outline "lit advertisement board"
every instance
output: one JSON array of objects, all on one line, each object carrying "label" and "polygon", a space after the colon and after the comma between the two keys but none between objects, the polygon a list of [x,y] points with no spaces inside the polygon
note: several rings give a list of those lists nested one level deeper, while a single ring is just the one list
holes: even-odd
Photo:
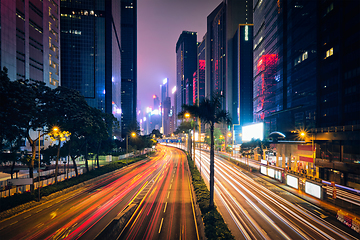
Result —
[{"label": "lit advertisement board", "polygon": [[278,181],[282,181],[281,171],[275,171],[275,179],[280,180]]},{"label": "lit advertisement board", "polygon": [[272,178],[276,177],[275,176],[275,170],[271,168],[268,168],[268,176]]},{"label": "lit advertisement board", "polygon": [[257,123],[245,126],[242,127],[242,141],[245,142],[251,141],[253,139],[260,139],[262,142],[264,135],[264,126],[262,121],[261,123]]},{"label": "lit advertisement board", "polygon": [[296,177],[292,177],[294,176],[287,175],[287,185],[288,185],[294,188],[298,189],[298,178]]},{"label": "lit advertisement board", "polygon": [[264,166],[260,166],[260,172],[265,175],[267,175],[267,168]]},{"label": "lit advertisement board", "polygon": [[321,199],[321,190],[322,190],[321,186],[314,184],[310,182],[306,181],[305,184],[305,191],[306,193],[318,198]]}]

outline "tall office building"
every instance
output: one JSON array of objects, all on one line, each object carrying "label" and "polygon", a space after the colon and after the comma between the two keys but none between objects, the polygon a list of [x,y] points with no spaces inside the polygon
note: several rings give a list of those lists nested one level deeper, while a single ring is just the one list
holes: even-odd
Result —
[{"label": "tall office building", "polygon": [[162,133],[166,135],[169,134],[169,116],[171,104],[171,100],[169,97],[169,83],[168,78],[165,78],[162,85],[160,85],[161,103],[161,119],[162,125],[161,123],[162,129]]},{"label": "tall office building", "polygon": [[48,0],[44,1],[38,0],[27,0],[23,1],[0,1],[0,64],[2,70],[5,66],[8,70],[8,75],[11,80],[24,79],[35,80],[45,82],[47,86],[54,88],[60,85],[60,41],[59,37],[60,21],[60,11],[59,0]]},{"label": "tall office building", "polygon": [[318,35],[317,53],[319,61],[318,64],[318,82],[317,86],[318,92],[317,98],[318,102],[317,127],[324,127],[350,125],[360,125],[360,96],[359,98],[360,86],[359,82],[360,74],[360,2],[355,0],[349,1],[332,1],[326,0],[318,7],[318,26],[316,30],[322,33]]},{"label": "tall office building", "polygon": [[310,1],[304,0],[294,1],[260,0],[254,2],[254,72],[253,76],[254,84],[254,122],[265,122],[265,137],[276,139],[285,137],[289,140],[299,139],[299,135],[291,132],[307,131],[308,146],[304,146],[299,143],[277,143],[276,148],[282,156],[284,166],[287,158],[287,166],[295,171],[302,171],[315,176],[341,184],[354,187],[359,182],[360,160],[360,152],[358,147],[360,143],[360,108],[359,92],[360,59],[359,55],[360,49],[358,37],[360,33],[360,1],[327,0],[323,1]]},{"label": "tall office building", "polygon": [[62,85],[77,90],[83,95],[90,106],[97,108],[107,113],[113,113],[116,118],[120,121],[121,111],[121,96],[120,92],[121,82],[120,63],[121,59],[120,42],[120,2],[113,0],[95,0],[81,1],[61,0],[61,59]]},{"label": "tall office building", "polygon": [[165,98],[169,97],[169,80],[170,79],[166,78],[163,80],[163,84],[160,85],[161,99],[161,103],[162,103],[167,99]]},{"label": "tall office building", "polygon": [[121,121],[121,125],[123,136],[128,126],[130,122],[136,121],[137,95],[137,0],[121,0],[121,46],[122,50],[121,57],[121,106],[122,112]]},{"label": "tall office building", "polygon": [[[229,0],[221,2],[218,6],[207,18],[207,32],[205,40],[206,48],[206,64],[205,76],[206,80],[205,87],[206,96],[209,97],[215,93],[221,94],[224,98],[221,109],[229,111],[233,125],[232,129],[236,131],[235,136],[239,136],[242,126],[252,122],[252,48],[253,30],[252,0]],[[236,139],[239,144],[242,139]]]},{"label": "tall office building", "polygon": [[[317,1],[306,1],[292,2],[282,1],[280,5],[275,1],[256,1],[254,4],[254,17],[255,21],[254,26],[254,94],[254,122],[264,121],[266,136],[275,131],[284,132],[290,132],[296,128],[308,128],[315,127],[316,95],[316,44],[317,40],[316,33],[316,13]],[[275,23],[271,23],[270,19]]]},{"label": "tall office building", "polygon": [[176,115],[182,110],[181,107],[184,104],[193,105],[193,75],[197,68],[197,33],[195,32],[183,31],[180,36],[176,44],[176,87],[177,91],[176,108]]},{"label": "tall office building", "polygon": [[206,34],[203,39],[203,41],[198,43],[198,63],[197,70],[194,74],[193,83],[193,102],[197,101],[200,102],[205,98],[205,38]]},{"label": "tall office building", "polygon": [[171,99],[170,97],[166,97],[166,98],[162,103],[162,111],[161,115],[162,119],[162,127],[163,133],[165,136],[169,136],[171,132],[170,131],[170,127],[171,123],[170,123],[172,115],[171,112]]}]

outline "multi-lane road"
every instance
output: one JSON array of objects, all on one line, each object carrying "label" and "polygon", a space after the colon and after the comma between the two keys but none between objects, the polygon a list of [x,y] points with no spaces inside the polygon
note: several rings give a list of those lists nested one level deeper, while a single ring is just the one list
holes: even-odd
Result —
[{"label": "multi-lane road", "polygon": [[122,233],[116,237],[120,239],[198,239],[198,234],[194,216],[193,204],[191,196],[189,177],[185,154],[178,150],[167,148],[159,146],[159,155],[149,160],[144,160],[100,178],[75,190],[30,209],[24,211],[12,217],[0,221],[0,239],[95,239],[111,222],[131,205],[137,208]]},{"label": "multi-lane road", "polygon": [[[215,156],[215,202],[218,208],[236,239],[358,239],[359,235],[352,230],[347,228],[332,218],[330,218],[326,212],[316,206],[309,203],[252,174],[242,170],[233,164],[221,158]],[[199,169],[201,163],[202,175],[206,182],[208,182],[209,176],[209,152],[201,152],[201,162],[200,161],[200,153],[196,150],[196,164]]]},{"label": "multi-lane road", "polygon": [[[185,154],[179,149],[163,146],[159,146],[157,156],[134,164],[101,177],[70,192],[48,201],[43,201],[40,205],[24,211],[12,217],[0,221],[0,239],[100,239],[108,232],[112,232],[111,239],[199,239],[190,184],[190,178]],[[340,224],[324,210],[301,199],[285,191],[255,175],[242,170],[226,160],[215,157],[215,203],[236,239],[358,239],[360,235]],[[201,161],[197,150],[196,163],[201,170],[203,178],[208,182],[209,176],[209,155],[206,151],[201,153]],[[129,209],[133,209],[119,231],[112,231],[113,223]]]}]

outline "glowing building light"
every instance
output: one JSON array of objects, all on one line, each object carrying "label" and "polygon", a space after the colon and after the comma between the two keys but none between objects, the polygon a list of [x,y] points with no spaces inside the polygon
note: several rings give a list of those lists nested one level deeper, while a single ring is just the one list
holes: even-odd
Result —
[{"label": "glowing building light", "polygon": [[248,27],[246,24],[245,29],[245,41],[248,41]]},{"label": "glowing building light", "polygon": [[157,98],[156,97],[156,95],[153,95],[153,99]]},{"label": "glowing building light", "polygon": [[146,117],[143,117],[143,121],[145,122],[146,121]]},{"label": "glowing building light", "polygon": [[167,83],[168,79],[166,77],[163,81],[163,85],[165,85]]},{"label": "glowing building light", "polygon": [[146,113],[150,113],[152,110],[152,108],[151,107],[147,107],[146,109]]},{"label": "glowing building light", "polygon": [[176,91],[176,87],[175,85],[172,89],[172,93],[173,95]]}]

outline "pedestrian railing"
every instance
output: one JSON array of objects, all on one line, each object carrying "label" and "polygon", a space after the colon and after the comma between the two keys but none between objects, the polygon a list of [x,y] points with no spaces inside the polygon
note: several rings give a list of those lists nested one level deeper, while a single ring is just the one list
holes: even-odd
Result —
[{"label": "pedestrian railing", "polygon": [[[30,185],[24,185],[22,186],[18,186],[8,189],[9,190],[0,191],[0,196],[1,198],[11,196],[15,194],[16,193],[21,193],[30,191]],[[47,186],[55,183],[55,177],[53,177],[41,181],[39,182],[34,182],[34,187],[36,190],[39,186],[41,187],[45,187]],[[57,177],[58,181],[58,182],[63,181],[67,179],[69,179],[73,177],[77,177],[76,176],[76,175],[75,171],[70,172],[65,174],[62,174]],[[78,174],[83,174],[83,169],[78,169]],[[34,174],[36,180],[37,175]],[[41,174],[40,174],[40,176],[46,176]]]}]

